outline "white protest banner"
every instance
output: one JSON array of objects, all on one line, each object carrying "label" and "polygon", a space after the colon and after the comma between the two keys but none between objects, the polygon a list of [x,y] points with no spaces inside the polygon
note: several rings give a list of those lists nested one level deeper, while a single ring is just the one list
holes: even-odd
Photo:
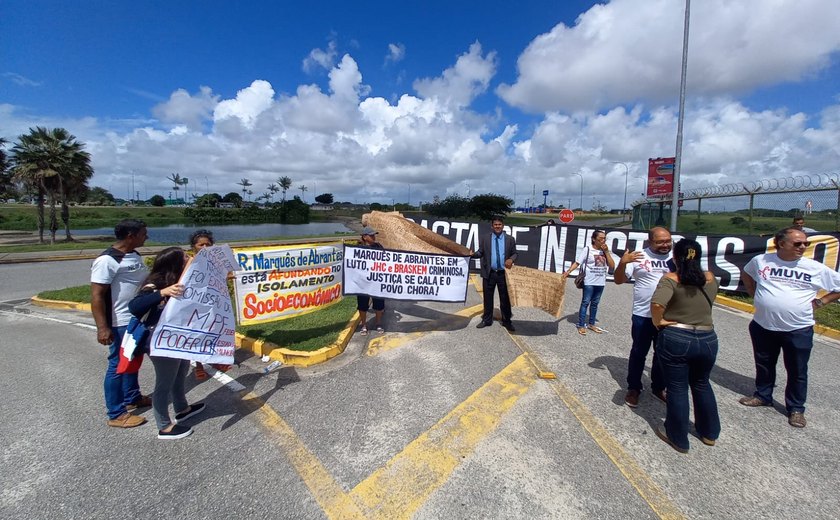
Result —
[{"label": "white protest banner", "polygon": [[342,292],[342,266],[343,252],[341,243],[330,244],[261,247],[237,249],[235,253],[237,262],[241,270],[234,279],[238,313],[238,322],[243,325],[279,320],[321,309],[340,300]]},{"label": "white protest banner", "polygon": [[345,246],[344,267],[345,294],[359,294],[391,299],[421,301],[464,302],[466,297],[469,274],[468,263],[469,257],[410,252],[349,246]]},{"label": "white protest banner", "polygon": [[225,244],[205,248],[198,252],[181,277],[180,283],[185,286],[183,294],[180,298],[170,298],[152,335],[150,343],[150,355],[199,361],[203,363],[233,364],[234,349],[234,316],[226,281],[228,272],[238,269],[232,250]]}]

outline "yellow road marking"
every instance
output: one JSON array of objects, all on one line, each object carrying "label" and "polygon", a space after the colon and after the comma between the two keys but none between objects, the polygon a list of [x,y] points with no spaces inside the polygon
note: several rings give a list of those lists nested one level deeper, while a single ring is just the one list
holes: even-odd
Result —
[{"label": "yellow road marking", "polygon": [[318,503],[329,518],[334,519],[364,519],[365,517],[350,497],[326,469],[317,457],[310,452],[288,424],[269,406],[261,399],[250,391],[242,395],[242,404],[249,409],[258,413],[257,417],[268,431],[270,436],[279,445]]},{"label": "yellow road marking", "polygon": [[356,502],[363,507],[370,518],[394,519],[411,517],[425,502],[432,493],[447,481],[451,474],[464,458],[472,453],[480,441],[495,429],[504,415],[531,386],[537,380],[525,356],[520,356],[449,413],[434,426],[412,442],[400,453],[358,485],[351,493]]},{"label": "yellow road marking", "polygon": [[[555,378],[545,380],[594,440],[627,480],[660,518],[670,520],[684,519],[684,515],[677,506],[646,472],[642,468],[635,459],[626,452],[618,441],[612,436],[601,422],[578,398],[567,386]],[[546,371],[545,363],[537,356],[515,335],[510,336],[523,353],[523,357],[527,359],[539,373]]]}]

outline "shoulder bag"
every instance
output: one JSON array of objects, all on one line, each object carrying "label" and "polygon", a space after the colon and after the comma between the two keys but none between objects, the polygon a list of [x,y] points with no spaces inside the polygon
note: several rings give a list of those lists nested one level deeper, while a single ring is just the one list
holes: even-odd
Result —
[{"label": "shoulder bag", "polygon": [[589,248],[587,245],[587,252],[583,264],[579,267],[579,271],[574,280],[575,286],[579,289],[583,289],[584,285],[585,276],[586,270],[586,265],[588,260],[589,252]]}]

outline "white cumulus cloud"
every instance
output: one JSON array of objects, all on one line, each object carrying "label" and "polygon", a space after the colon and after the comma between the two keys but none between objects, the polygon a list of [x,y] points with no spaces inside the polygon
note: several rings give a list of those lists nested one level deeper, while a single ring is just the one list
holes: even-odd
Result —
[{"label": "white cumulus cloud", "polygon": [[[613,0],[609,3],[596,5],[581,15],[573,27],[558,23],[550,32],[537,36],[517,59],[518,77],[515,84],[498,86],[498,94],[510,104],[533,112],[592,110],[641,101],[656,103],[673,101],[679,88],[685,2],[681,0]],[[758,87],[794,81],[815,73],[828,64],[833,53],[840,51],[840,2],[817,0],[706,0],[692,3],[688,57],[688,89],[692,95],[718,95],[749,91]]]}]

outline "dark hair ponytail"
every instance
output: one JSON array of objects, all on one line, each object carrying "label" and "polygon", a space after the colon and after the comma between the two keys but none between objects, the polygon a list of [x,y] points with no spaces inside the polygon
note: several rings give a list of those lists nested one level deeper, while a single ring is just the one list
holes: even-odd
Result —
[{"label": "dark hair ponytail", "polygon": [[690,239],[682,239],[673,246],[673,261],[676,266],[680,284],[684,285],[702,287],[706,284],[706,275],[702,268],[700,261],[702,254],[702,249],[699,243]]}]

